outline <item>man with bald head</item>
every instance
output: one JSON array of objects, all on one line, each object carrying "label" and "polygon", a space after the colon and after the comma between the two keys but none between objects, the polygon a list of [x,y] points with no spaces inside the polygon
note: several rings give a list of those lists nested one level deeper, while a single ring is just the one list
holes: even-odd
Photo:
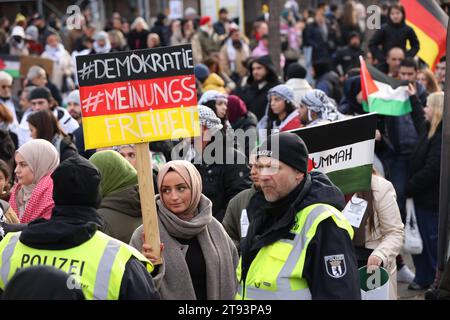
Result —
[{"label": "man with bald head", "polygon": [[378,65],[377,68],[384,73],[391,77],[395,78],[399,78],[399,71],[401,62],[405,59],[405,55],[404,50],[398,47],[392,47],[388,52],[386,57],[386,61]]}]

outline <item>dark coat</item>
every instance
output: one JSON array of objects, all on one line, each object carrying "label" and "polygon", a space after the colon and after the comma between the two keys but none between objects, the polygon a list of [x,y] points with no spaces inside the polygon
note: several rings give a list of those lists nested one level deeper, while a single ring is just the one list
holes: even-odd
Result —
[{"label": "dark coat", "polygon": [[256,115],[251,112],[246,112],[248,113],[241,117],[233,123],[231,123],[231,125],[234,130],[241,129],[245,131],[248,130],[256,129],[258,121]]},{"label": "dark coat", "polygon": [[13,171],[14,167],[14,163],[15,149],[16,151],[15,145],[13,139],[10,134],[10,132],[2,129],[0,129],[0,159],[4,161],[10,166],[10,170]]},{"label": "dark coat", "polygon": [[337,66],[341,65],[343,74],[344,76],[350,69],[354,68],[358,68],[360,67],[359,56],[363,56],[364,54],[363,50],[360,48],[355,48],[347,45],[336,52],[335,59],[335,65]]},{"label": "dark coat", "polygon": [[253,113],[248,111],[245,115],[239,118],[238,120],[231,124],[233,130],[239,130],[237,129],[243,130],[246,134],[245,141],[245,145],[240,145],[238,140],[236,142],[236,146],[238,150],[243,151],[239,148],[244,148],[244,153],[248,160],[250,153],[256,145],[249,145],[252,141],[251,139],[255,139],[254,141],[257,142],[258,135],[257,130],[257,125],[258,121],[256,117]]},{"label": "dark coat", "polygon": [[63,100],[60,91],[55,84],[54,84],[49,80],[48,79],[46,86],[50,91],[52,95],[52,96],[56,101],[59,107],[63,105]]},{"label": "dark coat", "polygon": [[341,32],[341,36],[340,37],[339,42],[341,46],[345,46],[348,45],[350,39],[353,34],[357,33],[360,37],[362,39],[364,38],[364,34],[361,30],[358,24],[351,26],[353,25],[345,25],[341,22],[339,27]]},{"label": "dark coat", "polygon": [[149,31],[147,30],[142,30],[141,32],[135,31],[137,30],[133,30],[128,34],[127,39],[128,45],[131,51],[132,50],[139,49],[143,49],[147,48],[147,38]]},{"label": "dark coat", "polygon": [[140,199],[138,187],[139,186],[135,185],[109,194],[103,198],[99,209],[97,210],[99,214],[103,219],[105,224],[104,232],[109,235],[125,243],[129,243],[133,233],[142,223],[142,217]]},{"label": "dark coat", "polygon": [[[29,224],[22,232],[20,238],[20,242],[32,248],[43,250],[63,250],[72,248],[80,245],[92,238],[97,230],[102,227],[102,221],[95,209],[90,207],[64,206],[54,206],[51,220],[39,219],[35,220]],[[140,300],[159,299],[159,293],[157,292],[152,278],[143,264],[138,260],[132,257],[126,263],[120,289],[119,300]]]},{"label": "dark coat", "polygon": [[[369,50],[379,62],[385,61],[388,51],[394,47],[399,47],[403,49],[408,57],[414,57],[418,53],[420,46],[417,36],[414,30],[403,21],[399,24],[395,24],[389,20],[386,24],[382,25],[381,28],[376,31],[369,43]],[[406,47],[407,41],[409,41],[411,47],[407,52]]]},{"label": "dark coat", "polygon": [[160,20],[157,20],[154,25],[153,28],[149,31],[152,33],[157,33],[160,38],[160,46],[168,46],[172,45],[170,40],[171,34],[170,30],[168,26],[164,25],[164,22]]},{"label": "dark coat", "polygon": [[341,113],[346,114],[352,115],[357,114],[361,114],[365,113],[361,104],[357,100],[357,96],[361,90],[361,79],[359,75],[347,79],[344,81],[343,90],[343,95],[344,95],[339,104],[338,109]]},{"label": "dark coat", "polygon": [[339,75],[333,71],[329,71],[317,78],[316,83],[316,89],[319,89],[325,92],[326,95],[331,98],[338,102],[342,99],[343,94],[342,90],[342,86],[340,82]]},{"label": "dark coat", "polygon": [[61,162],[74,155],[78,154],[78,151],[75,145],[72,141],[69,136],[65,137],[61,140],[60,146],[58,151],[60,155],[60,162]]},{"label": "dark coat", "polygon": [[249,169],[247,166],[245,156],[240,152],[233,148],[227,148],[224,155],[225,156],[233,153],[234,164],[227,164],[224,160],[222,164],[217,163],[211,164],[206,164],[204,163],[195,165],[199,172],[202,178],[203,188],[203,194],[211,200],[213,204],[213,208],[212,208],[214,217],[220,222],[222,221],[229,202],[235,195],[242,191],[251,187],[251,182],[249,176]]},{"label": "dark coat", "polygon": [[423,209],[436,211],[439,210],[440,171],[442,139],[442,121],[439,125],[434,135],[430,139],[428,136],[429,125],[425,121],[423,110],[416,97],[413,101],[413,111],[412,115],[415,126],[420,136],[411,158],[408,179],[406,186],[406,196],[414,198],[414,204]]},{"label": "dark coat", "polygon": [[[344,205],[344,197],[341,191],[323,174],[319,172],[313,172],[307,175],[304,180],[284,198],[272,203],[261,206],[257,212],[252,213],[254,219],[250,224],[246,238],[241,242],[242,258],[242,276],[239,280],[244,288],[245,280],[252,262],[261,248],[268,246],[282,239],[291,239],[290,230],[296,222],[296,216],[299,211],[313,204],[322,203],[329,204],[342,211]],[[351,239],[346,230],[338,228],[331,217],[320,222],[315,233],[308,245],[302,277],[306,279],[313,299],[361,299],[356,257]],[[324,262],[327,255],[343,254],[346,264],[346,275],[340,278],[333,278],[328,274],[326,265]]]},{"label": "dark coat", "polygon": [[332,56],[336,49],[337,40],[335,36],[335,32],[327,24],[328,34],[327,36],[324,34],[320,26],[315,22],[307,25],[304,31],[304,46],[308,46],[312,47],[312,63],[321,62],[329,62],[332,60]]},{"label": "dark coat", "polygon": [[267,94],[269,90],[280,83],[277,76],[274,65],[269,56],[262,56],[257,59],[250,65],[249,70],[251,70],[253,63],[257,63],[262,65],[266,67],[267,71],[267,75],[265,79],[266,83],[256,82],[253,78],[252,74],[248,77],[247,84],[243,87],[238,87],[234,94],[240,97],[245,103],[249,111],[256,115],[257,119],[260,120],[265,114],[266,107],[268,102],[267,98]]},{"label": "dark coat", "polygon": [[84,136],[82,124],[81,122],[80,125],[73,133],[74,141],[79,154],[87,159],[88,159],[94,154],[96,150],[95,149],[85,150]]}]

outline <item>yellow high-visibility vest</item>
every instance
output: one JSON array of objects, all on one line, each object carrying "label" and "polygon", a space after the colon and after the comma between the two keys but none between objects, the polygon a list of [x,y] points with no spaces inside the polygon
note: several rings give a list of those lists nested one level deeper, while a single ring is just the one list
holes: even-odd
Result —
[{"label": "yellow high-visibility vest", "polygon": [[318,225],[324,220],[331,217],[337,226],[345,230],[349,233],[350,238],[353,238],[353,231],[352,227],[342,213],[332,206],[325,204],[315,204],[307,207],[297,213],[295,219],[295,223],[289,232],[295,235],[294,240],[283,239],[260,249],[250,266],[245,281],[241,277],[242,257],[240,260],[237,269],[237,278],[239,282],[238,289],[235,299],[276,300],[306,300],[311,299],[311,294],[306,279],[302,276],[307,250],[309,243],[316,233]]},{"label": "yellow high-visibility vest", "polygon": [[111,300],[118,300],[123,276],[126,264],[132,256],[143,262],[149,272],[153,272],[153,265],[140,252],[124,243],[97,230],[92,238],[76,247],[62,250],[44,250],[32,248],[20,242],[20,232],[8,233],[0,243],[0,289],[4,290],[7,283],[18,270],[31,266],[42,265],[52,266],[66,272],[72,276],[68,282],[68,288],[72,289],[76,287],[82,289],[86,299]]}]

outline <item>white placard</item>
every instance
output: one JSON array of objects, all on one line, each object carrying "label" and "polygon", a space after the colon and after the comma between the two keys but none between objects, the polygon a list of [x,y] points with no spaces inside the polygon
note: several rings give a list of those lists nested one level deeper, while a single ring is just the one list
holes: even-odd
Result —
[{"label": "white placard", "polygon": [[347,204],[343,211],[344,216],[346,217],[350,224],[356,228],[359,228],[363,217],[367,207],[368,203],[366,200],[359,198],[355,194]]},{"label": "white placard", "polygon": [[244,238],[248,235],[247,234],[249,226],[249,222],[248,218],[247,211],[246,209],[243,209],[241,215],[240,221],[241,231],[241,237]]}]

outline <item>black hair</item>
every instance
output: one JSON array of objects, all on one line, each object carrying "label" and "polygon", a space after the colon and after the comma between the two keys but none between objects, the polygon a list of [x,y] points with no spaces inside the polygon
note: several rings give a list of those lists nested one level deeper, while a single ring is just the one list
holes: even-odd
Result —
[{"label": "black hair", "polygon": [[441,57],[439,61],[440,62],[446,62],[446,55],[445,55]]},{"label": "black hair", "polygon": [[10,167],[4,160],[0,159],[0,173],[1,171],[4,175],[6,180],[10,182],[11,182],[12,172]]},{"label": "black hair", "polygon": [[219,15],[223,13],[227,13],[228,15],[228,10],[225,8],[221,8],[219,11]]},{"label": "black hair", "polygon": [[395,3],[391,5],[388,10],[388,17],[389,21],[391,21],[390,16],[391,13],[394,9],[399,11],[403,14],[402,23],[404,23],[406,18],[406,15],[404,7],[401,3]]},{"label": "black hair", "polygon": [[[278,115],[274,114],[270,106],[270,99],[268,102],[268,118],[267,129],[268,134],[270,134],[270,130],[273,129],[273,122],[275,121],[278,126],[281,122],[281,121],[278,117]],[[292,103],[285,100],[284,99],[285,105],[286,116],[285,120],[294,110],[295,112],[296,108]]]},{"label": "black hair", "polygon": [[331,63],[328,61],[321,61],[313,63],[313,66],[315,74],[315,78],[317,79],[319,78],[326,73],[332,70]]},{"label": "black hair", "polygon": [[416,72],[418,69],[416,61],[411,57],[406,57],[405,59],[401,61],[400,66],[401,67],[415,68],[414,69]]},{"label": "black hair", "polygon": [[[209,101],[202,104],[207,107],[213,110],[217,117],[216,104],[216,100],[211,100]],[[221,130],[224,134],[226,131],[226,124],[228,120],[227,114],[224,114],[226,115],[222,118],[219,118],[223,127],[222,128]]]},{"label": "black hair", "polygon": [[12,174],[13,172],[10,166],[4,160],[0,159],[0,172],[2,172],[5,177],[6,183],[7,184],[3,187],[5,192],[3,195],[0,191],[0,199],[5,201],[9,201],[10,191],[9,193],[12,184],[13,178]]}]

